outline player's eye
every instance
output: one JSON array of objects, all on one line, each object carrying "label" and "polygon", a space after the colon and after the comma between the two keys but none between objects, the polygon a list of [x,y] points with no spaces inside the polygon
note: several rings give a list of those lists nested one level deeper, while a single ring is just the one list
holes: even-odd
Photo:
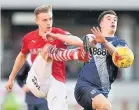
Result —
[{"label": "player's eye", "polygon": [[114,19],[114,21],[117,21],[117,19]]},{"label": "player's eye", "polygon": [[49,18],[49,20],[53,20],[53,18]]},{"label": "player's eye", "polygon": [[42,20],[45,22],[48,20],[46,19]]}]

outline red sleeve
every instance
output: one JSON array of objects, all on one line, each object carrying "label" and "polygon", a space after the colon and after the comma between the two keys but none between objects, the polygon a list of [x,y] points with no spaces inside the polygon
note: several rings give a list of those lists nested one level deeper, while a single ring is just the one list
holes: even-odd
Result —
[{"label": "red sleeve", "polygon": [[25,54],[29,53],[28,44],[26,37],[25,35],[22,41],[22,46],[21,51],[24,55]]}]

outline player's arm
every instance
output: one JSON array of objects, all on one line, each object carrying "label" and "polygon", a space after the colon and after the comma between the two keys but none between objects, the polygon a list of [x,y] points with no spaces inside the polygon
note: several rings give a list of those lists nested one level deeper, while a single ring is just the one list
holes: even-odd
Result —
[{"label": "player's arm", "polygon": [[21,52],[17,55],[15,62],[11,73],[9,77],[10,82],[11,81],[14,81],[15,78],[17,73],[21,68],[25,62],[26,58],[26,55]]},{"label": "player's arm", "polygon": [[15,78],[17,73],[22,66],[25,62],[26,58],[26,54],[25,56],[21,51],[16,58],[12,71],[9,77],[9,79],[5,86],[5,87],[9,93],[11,90],[12,90],[14,81]]},{"label": "player's arm", "polygon": [[26,60],[27,55],[29,52],[27,40],[27,36],[28,35],[24,36],[22,43],[23,44],[21,50],[21,52],[17,55],[13,68],[11,73],[9,77],[10,82],[11,81],[14,81],[15,78],[17,73],[19,70],[20,68],[21,70],[21,68],[25,62]]},{"label": "player's arm", "polygon": [[103,43],[103,44],[109,53],[111,56],[115,50],[115,46],[112,45],[112,44],[105,40]]},{"label": "player's arm", "polygon": [[60,40],[67,43],[69,45],[79,46],[83,46],[83,42],[82,41],[79,37],[72,35],[68,35],[56,34],[55,37]]},{"label": "player's arm", "polygon": [[102,44],[107,48],[108,52],[112,55],[115,50],[115,48],[120,46],[121,47],[128,47],[127,43],[124,41],[126,40],[119,39],[115,40],[115,41],[111,43],[107,42],[107,41]]},{"label": "player's arm", "polygon": [[61,30],[60,32],[62,33],[55,33],[57,34],[53,33],[47,33],[46,36],[50,36],[60,40],[68,44],[68,45],[79,46],[83,46],[83,42],[79,37],[69,34],[65,34],[67,33]]},{"label": "player's arm", "polygon": [[17,56],[12,70],[11,74],[10,74],[8,82],[7,81],[5,88],[8,90],[6,91],[11,91],[13,87],[13,83],[17,73],[23,65],[25,63],[26,57],[26,56],[29,51],[27,47],[25,39],[23,39],[23,45],[21,49],[21,51]]}]

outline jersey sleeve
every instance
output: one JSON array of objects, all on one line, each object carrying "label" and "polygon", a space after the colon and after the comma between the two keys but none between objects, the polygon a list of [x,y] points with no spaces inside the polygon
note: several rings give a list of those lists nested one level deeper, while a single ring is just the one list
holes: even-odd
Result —
[{"label": "jersey sleeve", "polygon": [[26,37],[25,35],[22,41],[22,44],[21,51],[23,54],[27,54],[29,52],[28,45],[26,38]]}]

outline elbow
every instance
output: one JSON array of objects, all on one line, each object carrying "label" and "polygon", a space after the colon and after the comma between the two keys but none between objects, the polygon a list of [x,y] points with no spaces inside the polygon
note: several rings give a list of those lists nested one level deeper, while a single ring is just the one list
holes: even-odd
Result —
[{"label": "elbow", "polygon": [[76,46],[83,46],[83,42],[80,38],[76,38],[78,39],[75,41]]},{"label": "elbow", "polygon": [[22,53],[21,51],[18,56],[19,57],[25,59],[26,59],[27,55]]},{"label": "elbow", "polygon": [[78,44],[78,46],[83,46],[83,41],[81,39]]}]

